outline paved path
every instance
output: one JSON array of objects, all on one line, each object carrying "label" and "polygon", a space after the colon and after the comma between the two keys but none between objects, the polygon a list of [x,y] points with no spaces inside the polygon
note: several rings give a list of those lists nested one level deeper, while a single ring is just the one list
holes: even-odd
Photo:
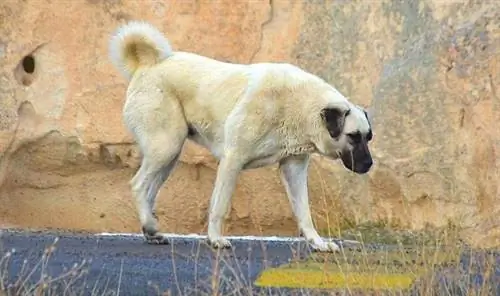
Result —
[{"label": "paved path", "polygon": [[[41,271],[53,279],[65,274],[76,264],[76,272],[72,275],[68,275],[49,286],[58,291],[47,295],[212,295],[215,287],[220,295],[311,295],[305,291],[264,288],[257,288],[253,284],[261,271],[266,268],[278,266],[296,258],[303,258],[311,253],[302,239],[271,238],[265,239],[232,239],[233,249],[219,252],[211,250],[200,238],[181,237],[173,238],[170,245],[147,245],[140,236],[92,235],[84,235],[16,232],[0,230],[0,288],[3,283],[19,283],[13,287],[28,289],[41,279]],[[461,295],[472,286],[480,287],[482,280],[486,279],[481,270],[484,270],[484,255],[468,253],[461,256],[461,265],[452,269],[436,271],[446,294]],[[496,255],[493,264],[495,268],[489,279],[490,283],[496,283],[488,295],[500,295],[500,255]],[[46,261],[42,256],[47,249],[51,251]],[[58,237],[54,251],[49,248]],[[475,270],[465,275],[462,270]],[[162,294],[168,290],[171,294]],[[16,250],[9,256],[12,249]],[[83,267],[78,266],[84,261]]]},{"label": "paved path", "polygon": [[[85,260],[87,273],[76,283],[72,284],[72,290],[79,289],[85,284],[87,291],[120,290],[120,295],[159,295],[158,291],[170,290],[172,294],[193,295],[211,294],[212,286],[219,282],[219,290],[224,291],[224,295],[251,295],[257,289],[252,286],[260,271],[267,267],[277,266],[287,262],[291,259],[305,256],[309,252],[303,240],[259,241],[250,239],[232,239],[233,249],[219,252],[213,251],[201,239],[185,237],[174,238],[171,245],[148,245],[139,236],[113,236],[109,235],[99,236],[17,232],[3,231],[0,241],[0,249],[3,256],[11,250],[16,249],[9,261],[8,270],[10,275],[24,274],[23,278],[40,262],[44,250],[52,245],[57,236],[56,248],[43,270],[53,277],[63,274],[65,270]],[[35,272],[29,278],[30,283],[38,282],[41,268],[39,265]],[[24,260],[27,260],[27,268],[21,273]],[[11,282],[15,280],[11,277]]]}]

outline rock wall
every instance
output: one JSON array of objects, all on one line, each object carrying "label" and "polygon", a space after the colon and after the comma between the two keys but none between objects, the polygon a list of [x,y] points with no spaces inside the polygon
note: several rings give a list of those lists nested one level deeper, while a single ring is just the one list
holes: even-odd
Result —
[{"label": "rock wall", "polygon": [[[388,220],[413,229],[431,225],[459,224],[467,230],[464,235],[472,243],[483,245],[500,245],[498,180],[500,132],[496,124],[500,118],[499,97],[500,3],[493,1],[448,1],[429,0],[352,2],[339,0],[318,2],[286,1],[154,1],[88,0],[84,1],[8,0],[0,4],[0,222],[3,226],[59,228],[100,232],[139,231],[139,225],[128,183],[138,166],[140,155],[120,119],[126,83],[107,59],[108,35],[126,20],[145,19],[162,29],[176,49],[194,52],[218,59],[243,63],[267,61],[292,62],[325,79],[358,104],[369,106],[374,117],[375,136],[372,147],[375,163],[373,171],[365,176],[352,175],[335,162],[316,156],[310,168],[310,198],[315,221],[319,229],[334,228],[345,221]],[[206,213],[217,164],[206,150],[189,143],[175,172],[162,189],[157,204],[162,231],[186,233],[206,231]],[[226,234],[251,234],[297,235],[296,225],[275,167],[245,171],[240,178],[226,226]]]}]

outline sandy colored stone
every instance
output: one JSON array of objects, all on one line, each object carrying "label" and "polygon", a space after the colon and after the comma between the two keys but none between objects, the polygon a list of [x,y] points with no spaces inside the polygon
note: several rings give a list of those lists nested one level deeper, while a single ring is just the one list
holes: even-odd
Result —
[{"label": "sandy colored stone", "polygon": [[[413,1],[363,1],[362,5],[340,0],[309,3],[297,1],[98,1],[6,0],[0,4],[0,224],[9,226],[62,228],[98,232],[137,232],[140,227],[128,183],[140,163],[140,154],[120,118],[127,83],[110,64],[107,54],[108,36],[121,23],[134,19],[147,20],[165,32],[175,49],[194,52],[225,61],[244,63],[273,61],[294,63],[330,82],[353,101],[368,107],[373,115],[375,136],[372,146],[376,164],[368,175],[359,176],[347,171],[339,163],[317,156],[310,167],[309,190],[314,220],[321,231],[348,221],[389,220],[417,230],[428,224],[440,226],[452,223],[466,227],[465,237],[474,244],[498,245],[499,224],[494,219],[500,209],[498,180],[500,131],[497,127],[500,118],[499,97],[500,4],[494,1],[477,2],[425,0]],[[176,171],[161,190],[157,208],[162,231],[188,233],[206,232],[206,216],[217,164],[208,151],[188,142]],[[297,235],[297,229],[277,170],[275,166],[244,172],[240,177],[226,225],[226,234],[250,234]],[[34,73],[25,73],[22,64],[23,57],[31,54],[35,60]]]}]

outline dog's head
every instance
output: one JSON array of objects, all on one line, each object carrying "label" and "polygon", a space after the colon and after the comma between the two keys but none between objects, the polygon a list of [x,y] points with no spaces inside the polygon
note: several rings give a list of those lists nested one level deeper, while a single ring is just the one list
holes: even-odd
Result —
[{"label": "dog's head", "polygon": [[362,108],[350,103],[341,104],[324,107],[320,113],[322,126],[320,126],[323,146],[320,153],[333,158],[340,158],[346,168],[356,173],[361,174],[367,173],[372,166],[373,162],[368,144],[372,139],[372,130],[370,121],[369,121],[367,112]]}]

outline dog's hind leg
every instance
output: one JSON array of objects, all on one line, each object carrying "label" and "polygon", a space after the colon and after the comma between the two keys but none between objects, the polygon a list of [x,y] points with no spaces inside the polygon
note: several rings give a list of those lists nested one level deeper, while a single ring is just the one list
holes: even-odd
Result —
[{"label": "dog's hind leg", "polygon": [[331,252],[339,250],[339,248],[334,242],[325,242],[319,235],[313,224],[311,216],[309,203],[307,183],[309,156],[307,155],[300,156],[290,156],[280,162],[280,176],[286,190],[288,198],[291,204],[293,212],[297,220],[299,228],[306,240],[310,243],[313,250],[323,252]]},{"label": "dog's hind leg", "polygon": [[139,145],[142,155],[141,166],[130,182],[135,199],[143,234],[148,243],[168,243],[164,236],[158,233],[157,222],[154,211],[156,197],[161,187],[171,174],[178,160],[188,133],[188,127],[181,107],[177,100],[166,92],[154,92],[147,88],[142,92],[136,90],[128,100],[124,112],[125,123]]},{"label": "dog's hind leg", "polygon": [[183,140],[179,143],[166,142],[165,135],[163,135],[164,141],[160,141],[165,143],[161,149],[157,149],[153,154],[150,146],[146,151],[139,170],[134,177],[131,182],[136,201],[143,233],[145,238],[148,243],[165,244],[169,241],[162,235],[158,233],[157,222],[154,211],[156,197],[162,185],[166,181],[176,165],[182,148]]}]

